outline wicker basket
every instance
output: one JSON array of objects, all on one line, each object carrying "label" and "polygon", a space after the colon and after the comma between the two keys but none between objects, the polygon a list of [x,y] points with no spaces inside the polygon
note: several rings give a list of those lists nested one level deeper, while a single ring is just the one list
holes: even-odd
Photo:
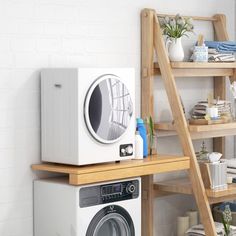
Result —
[{"label": "wicker basket", "polygon": [[[213,208],[213,215],[214,221],[222,223],[222,209],[221,211],[220,206],[217,206]],[[231,212],[232,214],[232,222],[231,224],[235,226],[236,226],[236,212]]]}]

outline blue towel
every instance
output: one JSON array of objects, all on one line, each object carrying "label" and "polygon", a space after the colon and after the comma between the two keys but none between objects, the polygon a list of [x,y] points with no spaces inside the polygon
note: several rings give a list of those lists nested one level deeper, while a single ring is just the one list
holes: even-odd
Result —
[{"label": "blue towel", "polygon": [[214,48],[218,50],[220,52],[236,52],[236,41],[205,41],[205,45],[210,48]]}]

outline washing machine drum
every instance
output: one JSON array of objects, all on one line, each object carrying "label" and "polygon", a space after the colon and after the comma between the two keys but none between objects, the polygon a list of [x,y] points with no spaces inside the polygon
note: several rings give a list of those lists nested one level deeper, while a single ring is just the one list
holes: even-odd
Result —
[{"label": "washing machine drum", "polygon": [[94,217],[90,223],[90,224],[86,233],[86,236],[135,236],[135,234],[134,225],[131,217],[127,211],[123,208],[119,206],[115,205],[110,205],[100,210]]},{"label": "washing machine drum", "polygon": [[126,85],[122,82],[118,76],[112,75],[104,75],[98,78],[92,85],[89,90],[85,99],[84,111],[86,124],[91,135],[98,141],[102,143],[113,143],[119,140],[129,127],[130,121],[133,114],[133,104],[130,93]]}]

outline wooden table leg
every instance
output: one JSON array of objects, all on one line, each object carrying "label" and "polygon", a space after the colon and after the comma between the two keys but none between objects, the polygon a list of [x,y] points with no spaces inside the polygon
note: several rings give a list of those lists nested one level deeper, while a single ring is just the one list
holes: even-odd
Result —
[{"label": "wooden table leg", "polygon": [[153,175],[142,176],[142,236],[153,236],[153,191]]}]

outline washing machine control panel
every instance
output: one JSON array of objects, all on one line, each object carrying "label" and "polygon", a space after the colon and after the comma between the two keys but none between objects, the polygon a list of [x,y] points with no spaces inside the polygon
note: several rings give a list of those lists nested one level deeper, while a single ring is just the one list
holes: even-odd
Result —
[{"label": "washing machine control panel", "polygon": [[101,185],[81,188],[79,193],[80,197],[80,207],[85,207],[102,204],[120,201],[137,198],[139,195],[139,180],[135,179],[137,180],[133,180],[108,184]]}]

